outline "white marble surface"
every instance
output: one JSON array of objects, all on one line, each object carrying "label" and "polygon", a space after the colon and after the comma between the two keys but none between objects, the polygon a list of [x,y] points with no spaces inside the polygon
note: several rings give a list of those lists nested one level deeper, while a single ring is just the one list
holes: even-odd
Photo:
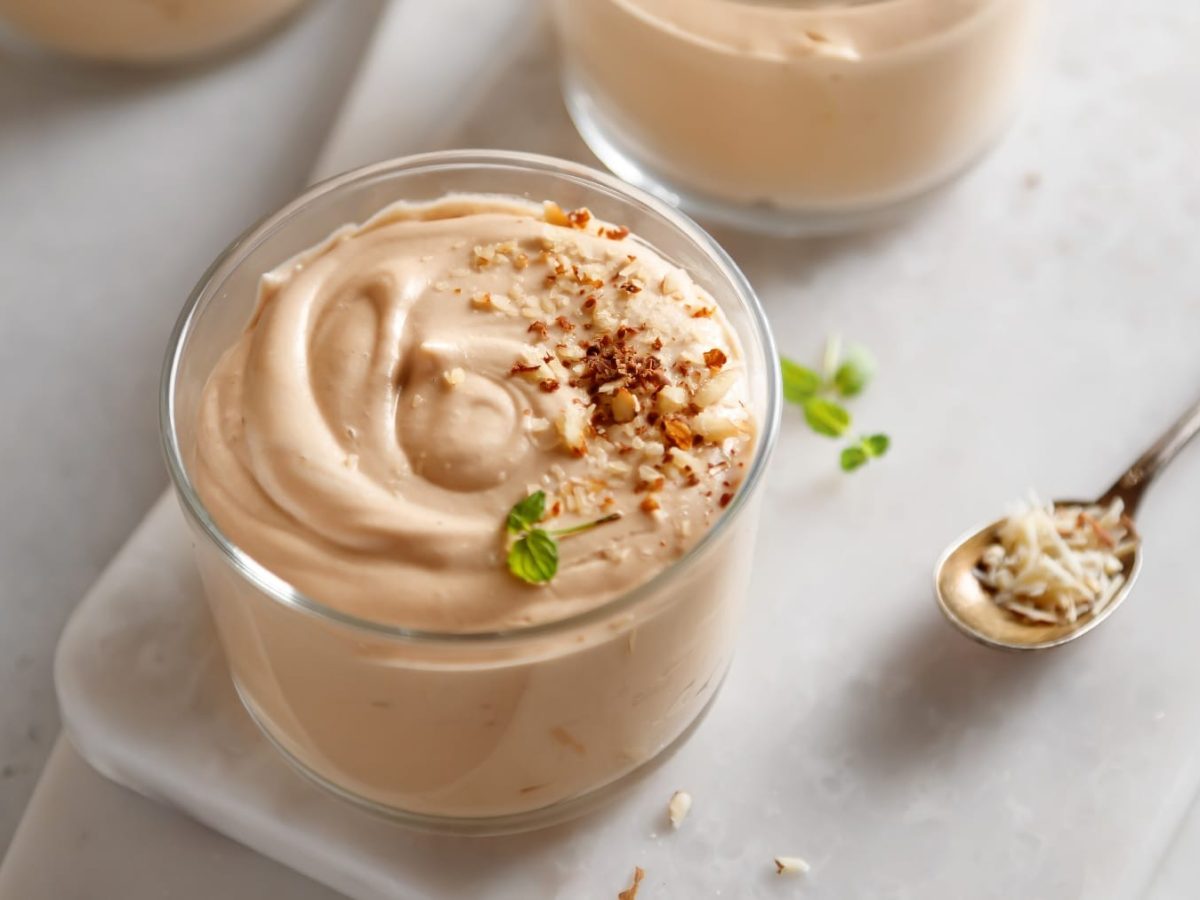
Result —
[{"label": "white marble surface", "polygon": [[0,34],[0,286],[0,572],[0,849],[7,845],[58,729],[51,679],[51,652],[66,616],[165,485],[156,432],[156,391],[165,339],[187,293],[213,256],[235,233],[304,185],[379,7],[374,1],[348,4],[327,0],[306,9],[277,33],[211,65],[151,72],[69,64],[39,55]]},{"label": "white marble surface", "polygon": [[[580,824],[527,838],[478,843],[411,837],[332,804],[285,772],[247,728],[211,673],[214,660],[194,611],[194,578],[164,565],[183,549],[160,510],[101,585],[63,651],[80,702],[71,714],[85,748],[107,768],[357,896],[524,896],[532,883],[548,897],[608,891],[634,862],[649,869],[646,896],[775,896],[769,856],[796,850],[814,862],[806,897],[1131,898],[1145,894],[1197,787],[1200,711],[1191,699],[1200,664],[1183,635],[1200,625],[1200,610],[1186,602],[1193,525],[1187,498],[1200,492],[1200,454],[1184,457],[1145,510],[1147,565],[1135,602],[1078,646],[1033,659],[999,655],[969,644],[939,621],[930,600],[929,567],[944,542],[1030,485],[1069,494],[1100,487],[1199,389],[1200,262],[1187,253],[1200,225],[1200,203],[1192,160],[1200,125],[1189,113],[1200,86],[1200,68],[1190,61],[1200,10],[1176,2],[1151,21],[1115,2],[1073,2],[1058,9],[1060,38],[1030,111],[995,156],[920,220],[884,233],[801,245],[720,234],[761,292],[783,348],[800,355],[815,354],[821,336],[835,327],[875,347],[884,375],[858,408],[866,426],[889,429],[897,443],[890,459],[848,480],[834,471],[834,450],[790,419],[771,478],[756,590],[758,607],[723,697],[695,739],[641,790]],[[433,143],[517,146],[578,156],[578,142],[556,110],[550,61],[535,32],[513,54],[459,130],[411,128],[390,146],[400,152]],[[677,836],[661,833],[660,803],[680,784],[697,794],[696,813]],[[159,702],[172,734],[159,734],[131,712],[138,703]],[[110,640],[139,666],[107,666],[114,654],[84,652],[92,638]],[[170,663],[186,651],[204,662],[185,685]],[[179,775],[200,769],[216,774],[202,790]],[[220,752],[195,752],[201,734],[213,736]],[[115,628],[108,621],[119,608],[137,628]]]},{"label": "white marble surface", "polygon": [[0,871],[0,898],[7,900],[337,900],[343,896],[211,830],[171,808],[146,799],[101,777],[75,751],[64,738],[60,738],[46,765],[45,771]]}]

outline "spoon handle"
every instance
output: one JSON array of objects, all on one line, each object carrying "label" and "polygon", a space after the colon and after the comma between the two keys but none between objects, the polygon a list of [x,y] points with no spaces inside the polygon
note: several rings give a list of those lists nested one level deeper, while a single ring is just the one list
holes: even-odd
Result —
[{"label": "spoon handle", "polygon": [[1108,502],[1118,497],[1123,500],[1127,511],[1132,515],[1138,506],[1146,490],[1159,473],[1172,461],[1182,448],[1200,432],[1200,402],[1197,402],[1152,445],[1105,493],[1103,501]]}]

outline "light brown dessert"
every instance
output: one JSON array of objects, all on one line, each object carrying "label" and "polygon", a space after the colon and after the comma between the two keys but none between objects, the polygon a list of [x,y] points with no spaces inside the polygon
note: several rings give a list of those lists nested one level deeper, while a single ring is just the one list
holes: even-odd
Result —
[{"label": "light brown dessert", "polygon": [[0,20],[49,48],[81,57],[113,62],[158,64],[188,60],[221,50],[271,26],[300,5],[303,0],[0,0]]},{"label": "light brown dessert", "polygon": [[801,0],[789,3],[736,0],[554,0],[568,79],[588,96],[607,138],[672,186],[737,204],[761,204],[782,209],[835,212],[882,206],[919,194],[959,172],[991,143],[1013,113],[1029,55],[1039,0]]},{"label": "light brown dessert", "polygon": [[[437,638],[409,643],[293,613],[247,585],[210,546],[199,547],[202,572],[242,697],[271,736],[306,769],[337,788],[394,811],[463,818],[509,815],[578,797],[643,763],[681,733],[714,694],[730,657],[752,532],[728,532],[664,586],[649,584],[706,535],[738,491],[757,438],[741,344],[718,305],[688,274],[621,227],[555,206],[475,195],[390,207],[361,226],[350,226],[263,277],[258,308],[242,338],[222,356],[203,391],[191,468],[197,492],[217,525],[241,550],[325,608],[384,629],[418,629]],[[508,513],[538,490],[546,494],[543,530],[568,530],[604,517],[614,522],[559,537],[559,566],[546,584],[530,584],[510,571]],[[606,604],[645,586],[638,608],[603,615]],[[552,625],[591,612],[595,619],[565,631]],[[478,644],[470,635],[502,630],[513,636]]]},{"label": "light brown dessert", "polygon": [[[258,312],[245,334],[213,372],[202,403],[195,462],[196,489],[216,520],[243,550],[301,590],[340,610],[378,622],[436,631],[490,631],[549,621],[587,610],[643,582],[680,555],[705,532],[736,489],[754,440],[740,345],[715,303],[682,272],[618,228],[551,207],[548,223],[541,210],[477,197],[387,210],[362,227],[343,229],[321,246],[264,277]],[[619,521],[563,539],[558,573],[547,586],[530,586],[506,568],[506,514],[521,498],[539,489],[547,493],[545,529],[569,528],[613,512]]]}]

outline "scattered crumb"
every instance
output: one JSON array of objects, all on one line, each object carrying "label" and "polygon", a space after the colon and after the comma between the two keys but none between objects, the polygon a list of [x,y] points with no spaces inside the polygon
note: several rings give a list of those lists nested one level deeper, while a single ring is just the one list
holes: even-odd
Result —
[{"label": "scattered crumb", "polygon": [[459,385],[465,380],[465,371],[460,367],[456,367],[443,373],[443,378],[447,386],[452,387]]},{"label": "scattered crumb", "polygon": [[678,789],[671,797],[667,807],[669,821],[673,828],[678,829],[690,811],[692,804],[692,798],[690,794]]},{"label": "scattered crumb", "polygon": [[809,864],[801,858],[797,857],[775,857],[774,862],[778,875],[793,874],[802,874],[807,873],[810,869]]},{"label": "scattered crumb", "polygon": [[640,867],[635,867],[631,886],[627,889],[622,891],[618,894],[618,900],[636,900],[640,885],[645,876],[644,870]]}]

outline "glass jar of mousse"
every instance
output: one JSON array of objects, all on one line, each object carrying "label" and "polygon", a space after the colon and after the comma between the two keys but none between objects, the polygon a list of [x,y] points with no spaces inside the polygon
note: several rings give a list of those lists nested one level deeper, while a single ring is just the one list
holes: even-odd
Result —
[{"label": "glass jar of mousse", "polygon": [[[766,319],[748,283],[724,252],[699,227],[657,199],[587,167],[543,157],[507,152],[457,151],[418,156],[359,169],[318,185],[235,241],[205,274],[183,310],[170,343],[162,387],[162,433],[171,478],[193,532],[198,565],[238,694],[263,733],[297,769],[342,797],[411,826],[463,833],[499,833],[543,826],[579,814],[662,759],[691,732],[715,698],[731,659],[749,578],[763,472],[778,429],[780,394],[777,359]],[[200,395],[218,360],[240,335],[254,311],[259,277],[349,222],[362,222],[390,203],[432,201],[452,193],[503,195],[589,208],[596,217],[622,225],[692,277],[719,305],[742,345],[757,440],[741,486],[713,524],[680,558],[633,590],[567,618],[494,632],[432,632],[402,628],[350,614],[294,588],[242,550],[219,527],[196,491],[192,454]]]},{"label": "glass jar of mousse", "polygon": [[0,0],[0,21],[49,49],[86,59],[127,64],[159,64],[192,61],[219,52],[266,31],[299,7],[305,0]]},{"label": "glass jar of mousse", "polygon": [[564,96],[578,131],[598,157],[617,175],[697,214],[755,230],[789,234],[833,232],[868,226],[903,214],[936,189],[960,175],[994,143],[1015,112],[1028,65],[1040,0],[571,0],[551,0],[561,45]]}]

